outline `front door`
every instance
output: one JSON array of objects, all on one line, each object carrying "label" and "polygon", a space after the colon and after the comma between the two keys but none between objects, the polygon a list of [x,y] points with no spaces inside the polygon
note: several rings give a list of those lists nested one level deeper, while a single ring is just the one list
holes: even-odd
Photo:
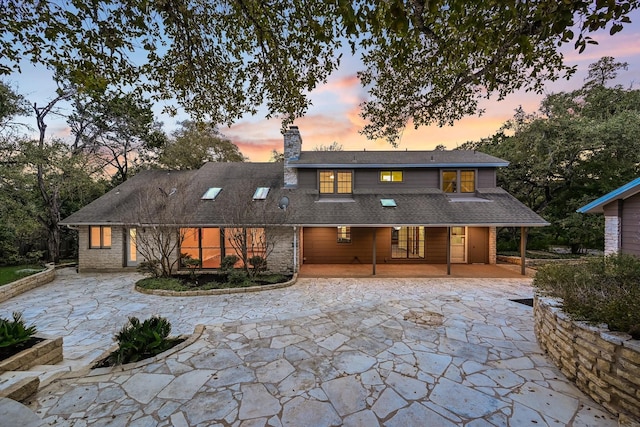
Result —
[{"label": "front door", "polygon": [[138,262],[138,255],[136,238],[137,232],[137,228],[129,228],[127,236],[127,257],[126,264],[128,267],[132,267],[137,266]]},{"label": "front door", "polygon": [[468,233],[468,259],[469,263],[480,263],[485,264],[489,262],[488,251],[489,253],[489,247],[488,243],[489,239],[489,229],[485,227],[470,227],[467,229]]},{"label": "front door", "polygon": [[451,263],[467,263],[466,251],[467,253],[467,244],[466,227],[451,227],[450,251],[451,257]]}]

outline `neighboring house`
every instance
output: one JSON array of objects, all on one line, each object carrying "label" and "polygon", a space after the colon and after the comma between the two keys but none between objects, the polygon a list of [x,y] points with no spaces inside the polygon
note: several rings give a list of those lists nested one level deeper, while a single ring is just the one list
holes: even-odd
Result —
[{"label": "neighboring house", "polygon": [[605,255],[619,253],[632,254],[640,257],[640,178],[638,178],[584,206],[576,211],[580,213],[604,213],[605,219]]},{"label": "neighboring house", "polygon": [[496,227],[537,227],[549,224],[496,184],[496,168],[508,166],[506,161],[475,151],[303,151],[299,129],[293,125],[284,135],[285,163],[208,163],[196,171],[146,171],[140,173],[67,218],[62,223],[79,230],[79,270],[115,270],[135,266],[142,258],[136,247],[136,237],[152,228],[172,226],[181,230],[181,248],[174,254],[187,253],[202,260],[202,268],[218,268],[222,257],[235,253],[228,237],[242,227],[250,228],[254,239],[270,239],[273,243],[268,261],[269,270],[296,271],[303,263],[342,264],[355,263],[374,264],[385,263],[473,263],[494,264],[496,260]]}]

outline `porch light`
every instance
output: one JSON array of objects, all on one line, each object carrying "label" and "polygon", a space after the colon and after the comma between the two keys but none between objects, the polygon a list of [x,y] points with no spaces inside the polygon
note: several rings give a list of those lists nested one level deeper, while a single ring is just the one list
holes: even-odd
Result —
[{"label": "porch light", "polygon": [[392,227],[395,228],[393,229],[397,231],[401,230],[402,227],[396,226]]}]

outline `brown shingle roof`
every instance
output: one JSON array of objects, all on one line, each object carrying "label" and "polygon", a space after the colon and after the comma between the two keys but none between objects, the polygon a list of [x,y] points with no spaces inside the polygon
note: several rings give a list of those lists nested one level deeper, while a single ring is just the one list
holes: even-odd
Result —
[{"label": "brown shingle roof", "polygon": [[[283,188],[283,163],[209,163],[196,171],[148,171],[142,172],[67,218],[61,223],[71,225],[132,224],[155,224],[163,222],[182,225],[205,226],[286,224],[307,226],[322,225],[413,225],[437,226],[460,225],[509,226],[542,226],[548,223],[502,189],[478,189],[477,197],[451,198],[437,189],[416,189],[409,191],[383,193],[375,189],[357,189],[350,199],[331,199],[320,198],[317,190]],[[252,196],[257,187],[271,187],[265,200],[252,201]],[[200,200],[209,187],[223,188],[215,200]],[[381,207],[380,198],[393,198],[398,205],[394,208]],[[284,195],[291,199],[287,212],[279,209],[278,204]]]},{"label": "brown shingle roof", "polygon": [[347,166],[352,168],[365,167],[394,166],[405,167],[469,167],[473,166],[498,167],[508,166],[508,162],[502,159],[479,152],[468,150],[455,150],[449,151],[435,150],[433,151],[305,151],[301,153],[299,160],[289,162],[290,165],[300,167],[326,167]]}]

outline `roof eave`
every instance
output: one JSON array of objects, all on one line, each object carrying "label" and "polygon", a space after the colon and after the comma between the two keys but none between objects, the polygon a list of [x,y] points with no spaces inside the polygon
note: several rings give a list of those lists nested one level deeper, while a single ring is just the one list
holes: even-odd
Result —
[{"label": "roof eave", "polygon": [[367,163],[297,163],[294,161],[288,163],[289,166],[302,169],[303,168],[377,168],[459,168],[494,167],[507,167],[510,162],[495,162],[487,163],[475,162],[453,163]]},{"label": "roof eave", "polygon": [[640,178],[637,178],[628,183],[582,207],[576,210],[579,213],[604,213],[604,205],[605,205],[619,199],[625,199],[639,192],[640,192]]}]

